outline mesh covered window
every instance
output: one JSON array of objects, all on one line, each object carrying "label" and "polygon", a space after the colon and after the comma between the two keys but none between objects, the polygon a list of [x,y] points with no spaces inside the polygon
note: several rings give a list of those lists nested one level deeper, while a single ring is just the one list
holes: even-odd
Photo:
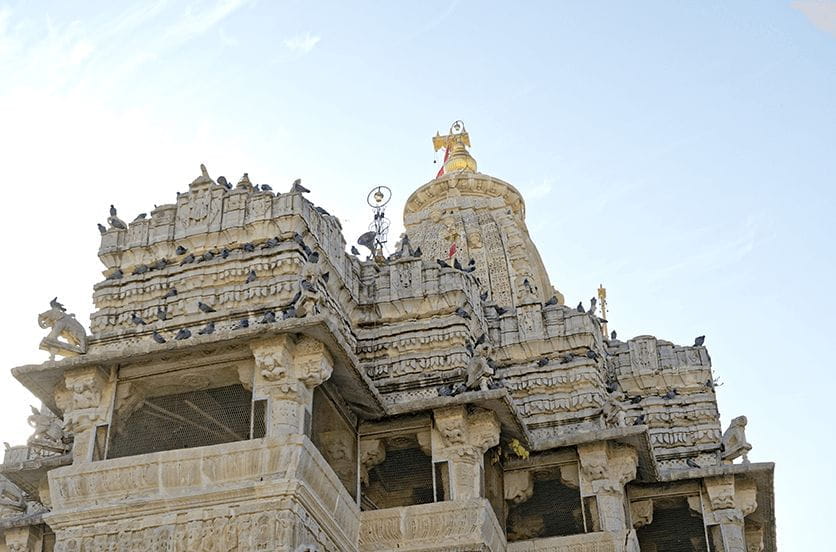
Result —
[{"label": "mesh covered window", "polygon": [[340,479],[346,489],[356,501],[357,477],[357,436],[353,426],[328,394],[321,386],[314,390],[310,434],[311,440]]},{"label": "mesh covered window", "polygon": [[[107,454],[108,459],[148,453],[220,444],[250,439],[252,434],[252,394],[240,384],[140,398],[132,397],[134,402],[124,401],[114,414],[114,422]],[[263,418],[259,424],[263,429]]]},{"label": "mesh covered window", "polygon": [[704,523],[701,513],[690,509],[686,496],[673,497],[653,498],[653,517],[651,523],[638,529],[637,534],[641,550],[655,550],[659,552],[709,552],[706,543]]},{"label": "mesh covered window", "polygon": [[489,501],[502,528],[505,529],[506,521],[506,513],[505,509],[503,469],[501,461],[501,455],[497,447],[486,452],[484,456],[484,495]]},{"label": "mesh covered window", "polygon": [[509,542],[532,539],[562,536],[584,533],[586,528],[577,476],[577,463],[533,469],[533,495],[519,504],[509,504],[506,529]]},{"label": "mesh covered window", "polygon": [[[417,433],[401,433],[374,437],[381,440],[385,449],[385,459],[368,469],[368,484],[362,486],[361,509],[366,510],[382,509],[430,503],[449,496],[448,468],[446,463],[433,464],[430,452],[421,446]],[[424,443],[429,443],[429,425],[424,432],[426,436]],[[434,471],[438,474],[439,481],[434,481]]]}]

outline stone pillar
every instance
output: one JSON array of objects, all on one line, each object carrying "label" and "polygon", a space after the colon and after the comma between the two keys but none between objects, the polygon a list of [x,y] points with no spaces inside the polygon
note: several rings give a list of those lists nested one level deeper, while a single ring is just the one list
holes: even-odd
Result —
[{"label": "stone pillar", "polygon": [[[601,531],[623,531],[628,528],[626,517],[624,485],[635,478],[638,460],[638,455],[632,447],[606,442],[597,442],[578,445],[577,449],[580,462],[580,479],[581,495],[585,502],[593,496],[597,508],[589,508],[592,513],[597,509],[597,525]],[[596,520],[586,520],[594,526]]]},{"label": "stone pillar", "polygon": [[452,499],[456,500],[480,497],[484,495],[484,455],[487,450],[499,444],[500,425],[494,413],[489,411],[481,411],[469,414],[464,406],[455,406],[434,411],[435,426],[432,433],[432,454],[434,462],[448,461]]},{"label": "stone pillar", "polygon": [[732,475],[705,478],[703,482],[705,493],[708,499],[704,504],[704,521],[708,527],[713,549],[717,552],[747,552],[747,547],[744,518],[757,509],[756,496],[757,489],[753,481],[745,479],[737,479]]},{"label": "stone pillar", "polygon": [[251,346],[255,361],[255,372],[253,388],[254,399],[265,398],[268,402],[266,413],[266,436],[273,437],[289,434],[301,434],[309,430],[314,389],[330,377],[333,370],[333,360],[323,343],[308,337],[302,337],[296,340],[290,335],[281,335],[254,342]]},{"label": "stone pillar", "polygon": [[67,371],[64,375],[64,386],[57,389],[55,393],[56,404],[63,410],[64,429],[74,435],[72,454],[74,464],[91,462],[93,458],[97,427],[109,424],[116,385],[100,367],[86,367]]},{"label": "stone pillar", "polygon": [[29,526],[10,528],[5,530],[5,541],[6,547],[9,552],[40,552],[42,548],[43,530],[39,524],[34,526]]}]

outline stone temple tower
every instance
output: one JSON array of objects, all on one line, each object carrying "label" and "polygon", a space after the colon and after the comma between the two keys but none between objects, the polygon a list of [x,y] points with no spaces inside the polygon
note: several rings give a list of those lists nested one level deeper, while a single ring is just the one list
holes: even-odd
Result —
[{"label": "stone temple tower", "polygon": [[595,306],[569,309],[552,283],[526,227],[524,199],[511,184],[478,172],[464,125],[457,122],[448,135],[433,138],[436,149],[445,149],[444,170],[409,196],[404,213],[406,233],[390,256],[348,254],[339,219],[309,201],[299,180],[285,194],[252,183],[246,173],[235,186],[205,170],[172,202],[126,224],[112,207],[99,252],[104,278],[96,284],[89,331],[55,298],[37,320],[49,333],[40,344],[52,360],[11,369],[15,377],[43,402],[28,417],[34,431],[26,444],[8,446],[0,470],[0,552],[166,551],[171,552],[290,551],[701,552],[776,551],[772,463],[749,463],[745,416],[735,417],[726,431],[721,431],[710,358],[701,338],[685,347],[648,335],[622,341],[604,334]]}]

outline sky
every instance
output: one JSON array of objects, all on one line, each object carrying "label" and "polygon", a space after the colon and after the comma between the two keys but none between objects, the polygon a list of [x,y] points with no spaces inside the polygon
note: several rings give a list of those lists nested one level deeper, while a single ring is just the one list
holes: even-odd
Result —
[{"label": "sky", "polygon": [[608,288],[610,325],[622,339],[649,333],[685,345],[703,333],[721,386],[717,392],[724,428],[735,415],[747,414],[751,461],[775,461],[778,541],[783,550],[817,549],[830,540],[830,517],[836,506],[829,358],[834,307],[834,210],[836,178],[836,1],[481,2],[279,2],[232,0],[117,2],[0,2],[0,173],[4,182],[0,231],[3,238],[2,334],[4,368],[0,369],[0,439],[19,444],[31,433],[25,418],[34,399],[10,376],[10,367],[46,360],[36,319],[55,295],[86,325],[92,308],[92,285],[102,279],[96,222],[104,222],[111,202],[126,221],[176,197],[206,164],[211,175],[236,182],[243,173],[282,192],[299,176],[312,191],[309,198],[340,217],[351,244],[372,219],[364,197],[373,186],[386,185],[394,192],[388,213],[396,239],[406,197],[436,174],[431,137],[459,118],[466,123],[480,171],[513,183],[527,200],[527,224],[553,281],[570,305],[591,298],[600,282]]}]

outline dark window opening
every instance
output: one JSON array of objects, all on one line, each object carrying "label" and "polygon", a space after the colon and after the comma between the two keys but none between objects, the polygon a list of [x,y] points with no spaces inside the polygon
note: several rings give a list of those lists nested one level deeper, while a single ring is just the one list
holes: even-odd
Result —
[{"label": "dark window opening", "polygon": [[435,488],[436,492],[435,497],[436,502],[451,500],[451,494],[449,474],[449,463],[445,461],[434,463],[435,469]]},{"label": "dark window opening", "polygon": [[486,452],[484,456],[484,476],[483,480],[484,492],[483,496],[487,498],[492,507],[497,518],[504,531],[506,524],[506,515],[504,493],[504,473],[498,448],[494,448]]},{"label": "dark window opening", "polygon": [[[148,453],[213,445],[250,439],[251,433],[252,393],[240,385],[231,386],[146,398],[132,410],[121,416],[115,415],[110,445],[107,451],[107,458],[116,458]],[[264,427],[263,407],[260,418],[254,425]]]},{"label": "dark window opening", "polygon": [[653,517],[651,523],[638,529],[637,534],[641,550],[646,550],[662,552],[709,552],[706,544],[704,523],[700,512],[695,512],[689,508],[686,497],[653,498]]},{"label": "dark window opening", "polygon": [[[523,540],[580,534],[585,532],[584,514],[577,482],[570,479],[561,479],[561,468],[539,470],[533,474],[534,480],[533,494],[529,499],[518,504],[509,504],[507,520],[507,536],[509,542]],[[567,470],[568,473],[577,473],[576,470]]]},{"label": "dark window opening", "polygon": [[306,411],[305,423],[310,429],[310,438],[323,457],[339,478],[350,495],[356,500],[357,478],[357,435],[353,427],[342,414],[335,403],[322,388],[318,388],[314,391],[313,402],[313,411],[312,415]]},{"label": "dark window opening", "polygon": [[364,485],[361,506],[363,510],[381,509],[432,503],[441,497],[449,498],[450,492],[449,475],[446,461],[433,465],[431,456],[423,451],[415,434],[401,434],[383,438],[386,451],[385,460],[369,469],[368,484]]}]

